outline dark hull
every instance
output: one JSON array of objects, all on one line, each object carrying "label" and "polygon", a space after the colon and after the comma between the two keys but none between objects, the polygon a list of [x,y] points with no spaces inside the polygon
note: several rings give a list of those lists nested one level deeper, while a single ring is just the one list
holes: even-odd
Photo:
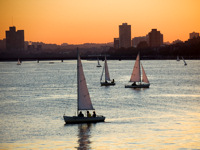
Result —
[{"label": "dark hull", "polygon": [[125,85],[125,88],[149,88],[150,84],[140,84],[138,85]]},{"label": "dark hull", "polygon": [[82,117],[72,116],[74,117],[68,116],[63,116],[64,120],[65,120],[66,124],[70,124],[85,123],[91,123],[104,122],[105,118],[104,116],[90,117]]},{"label": "dark hull", "polygon": [[101,86],[114,86],[115,84],[116,83],[111,83],[101,82]]}]

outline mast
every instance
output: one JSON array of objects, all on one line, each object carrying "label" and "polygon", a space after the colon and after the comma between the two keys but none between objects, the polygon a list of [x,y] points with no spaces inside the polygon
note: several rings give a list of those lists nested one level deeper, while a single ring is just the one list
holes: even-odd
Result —
[{"label": "mast", "polygon": [[79,101],[78,103],[79,99],[79,51],[77,46],[77,115],[78,115]]},{"label": "mast", "polygon": [[140,83],[141,85],[141,72],[140,59],[140,52],[138,53],[139,57],[139,71]]}]

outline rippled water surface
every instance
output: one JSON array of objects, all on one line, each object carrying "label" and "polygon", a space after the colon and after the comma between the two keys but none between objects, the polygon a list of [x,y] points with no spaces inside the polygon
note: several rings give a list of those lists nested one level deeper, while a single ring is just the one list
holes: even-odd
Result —
[{"label": "rippled water surface", "polygon": [[108,87],[101,87],[99,80],[101,75],[102,69],[96,67],[97,61],[82,61],[87,82],[92,102],[97,114],[106,116],[105,123],[69,125],[65,125],[62,117],[64,113],[68,115],[75,115],[76,111],[76,60],[64,61],[65,62],[55,61],[51,64],[47,61],[38,62],[34,61],[24,62],[18,67],[15,62],[0,62],[0,149],[101,149],[178,149],[200,149],[200,60],[187,60],[188,65],[185,67],[182,61],[178,62],[174,60],[151,60],[141,61],[151,84],[149,89],[138,89],[124,88],[124,85],[128,83],[132,70],[135,61],[114,61],[108,60],[108,64],[111,78],[115,78],[116,86]]}]

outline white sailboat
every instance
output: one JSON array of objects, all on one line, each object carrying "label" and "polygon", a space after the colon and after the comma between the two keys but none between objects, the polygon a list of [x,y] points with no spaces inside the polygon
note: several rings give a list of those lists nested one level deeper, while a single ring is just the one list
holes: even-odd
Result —
[{"label": "white sailboat", "polygon": [[[79,54],[78,52],[77,67],[77,113],[78,115],[79,111],[86,110],[94,110],[90,97],[87,86],[85,78],[81,61]],[[67,123],[65,124],[76,123],[89,123],[98,122],[102,122],[106,119],[105,118],[104,116],[88,117],[73,116],[69,116],[63,115],[64,121]]]},{"label": "white sailboat", "polygon": [[102,67],[100,64],[99,59],[98,57],[98,63],[96,67]]},{"label": "white sailboat", "polygon": [[19,59],[18,60],[17,65],[21,65],[21,63]]},{"label": "white sailboat", "polygon": [[177,61],[180,61],[179,56],[177,56]]},{"label": "white sailboat", "polygon": [[132,73],[130,80],[131,83],[132,81],[132,84],[130,85],[125,85],[125,88],[149,88],[150,84],[150,83],[147,77],[143,67],[141,63],[142,69],[142,81],[141,78],[141,74],[140,59],[140,54],[138,53],[134,67]]},{"label": "white sailboat", "polygon": [[187,64],[183,57],[182,58],[182,59],[184,63],[185,67]]},{"label": "white sailboat", "polygon": [[[104,68],[103,66],[102,74],[100,80],[101,86],[106,86],[115,85],[115,83],[114,78],[111,82],[109,72],[107,62],[107,60],[105,56]],[[103,81],[102,82],[103,76],[105,76],[105,80]]]}]

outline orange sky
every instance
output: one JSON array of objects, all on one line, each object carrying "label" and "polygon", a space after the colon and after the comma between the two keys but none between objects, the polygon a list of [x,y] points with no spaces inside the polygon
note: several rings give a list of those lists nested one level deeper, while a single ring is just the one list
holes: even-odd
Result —
[{"label": "orange sky", "polygon": [[[101,43],[112,42],[114,37],[119,37],[119,25],[125,22],[131,25],[132,33],[132,37],[143,36],[150,32],[152,28],[157,28],[164,36],[164,42],[169,41],[171,42],[177,39],[185,41],[189,38],[189,33],[194,32],[200,32],[200,0],[0,0],[0,39],[5,38],[5,30],[9,30],[9,26],[15,25],[17,30],[25,30],[25,41],[38,41],[48,43],[54,43],[58,44],[67,43],[71,44],[94,43]],[[11,22],[13,17],[13,23]]]}]

